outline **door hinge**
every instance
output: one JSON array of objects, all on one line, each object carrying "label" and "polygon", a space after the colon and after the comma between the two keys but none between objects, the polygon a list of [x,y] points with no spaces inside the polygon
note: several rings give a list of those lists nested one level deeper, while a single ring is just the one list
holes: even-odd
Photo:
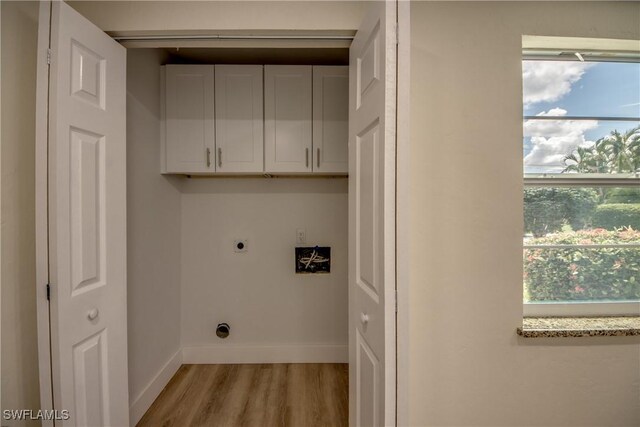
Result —
[{"label": "door hinge", "polygon": [[399,25],[400,24],[396,23],[395,28],[395,37],[396,45],[399,45]]},{"label": "door hinge", "polygon": [[49,302],[50,299],[50,284],[47,284],[46,287],[46,297]]},{"label": "door hinge", "polygon": [[49,64],[50,66],[51,62],[52,53],[51,49],[47,49],[47,64]]},{"label": "door hinge", "polygon": [[395,292],[395,313],[398,313],[398,293],[396,289]]}]

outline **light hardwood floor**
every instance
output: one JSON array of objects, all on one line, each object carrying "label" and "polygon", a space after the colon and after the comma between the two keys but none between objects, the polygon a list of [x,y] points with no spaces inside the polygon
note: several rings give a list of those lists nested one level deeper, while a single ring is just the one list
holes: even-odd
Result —
[{"label": "light hardwood floor", "polygon": [[276,426],[309,427],[321,426],[335,427],[348,425],[348,364],[244,364],[240,365],[183,365],[178,371],[137,425],[138,427],[241,426],[267,427]]}]

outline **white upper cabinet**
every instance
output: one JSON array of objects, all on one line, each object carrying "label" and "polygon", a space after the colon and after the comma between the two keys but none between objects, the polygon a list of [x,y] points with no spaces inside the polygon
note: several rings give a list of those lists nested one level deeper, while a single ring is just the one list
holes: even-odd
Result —
[{"label": "white upper cabinet", "polygon": [[265,173],[297,173],[312,172],[313,159],[312,146],[312,66],[296,66],[266,65],[264,69],[265,73]]},{"label": "white upper cabinet", "polygon": [[243,174],[308,174],[342,175],[348,173],[348,131],[349,83],[348,66],[270,65],[165,65],[163,69],[162,113],[163,117],[161,169],[163,173],[190,174],[238,173]]},{"label": "white upper cabinet", "polygon": [[216,172],[230,172],[247,173],[264,171],[263,102],[263,65],[215,65],[215,146]]},{"label": "white upper cabinet", "polygon": [[167,65],[165,69],[165,154],[166,166],[165,173],[203,173],[215,171],[215,165],[213,161],[215,141],[214,128],[214,65]]},{"label": "white upper cabinet", "polygon": [[313,66],[313,73],[313,171],[321,173],[348,173],[348,118],[349,96],[349,75],[348,66]]}]

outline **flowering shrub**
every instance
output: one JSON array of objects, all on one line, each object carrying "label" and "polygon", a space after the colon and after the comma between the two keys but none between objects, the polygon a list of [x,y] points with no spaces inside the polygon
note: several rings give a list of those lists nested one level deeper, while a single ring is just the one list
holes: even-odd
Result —
[{"label": "flowering shrub", "polygon": [[[575,248],[537,248],[524,250],[524,281],[531,301],[625,300],[640,300],[640,248]],[[640,244],[640,232],[628,228],[615,231],[602,229],[580,230],[576,232],[565,232],[529,239],[526,245],[576,245],[605,244]]]}]

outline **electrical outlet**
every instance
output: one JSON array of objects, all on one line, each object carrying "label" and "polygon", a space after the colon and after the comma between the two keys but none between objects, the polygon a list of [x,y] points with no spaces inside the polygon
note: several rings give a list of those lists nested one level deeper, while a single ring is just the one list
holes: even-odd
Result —
[{"label": "electrical outlet", "polygon": [[247,240],[241,239],[234,241],[234,252],[247,252],[248,248],[248,244]]},{"label": "electrical outlet", "polygon": [[305,244],[306,242],[306,230],[302,228],[300,228],[296,230],[296,243],[299,244]]}]

